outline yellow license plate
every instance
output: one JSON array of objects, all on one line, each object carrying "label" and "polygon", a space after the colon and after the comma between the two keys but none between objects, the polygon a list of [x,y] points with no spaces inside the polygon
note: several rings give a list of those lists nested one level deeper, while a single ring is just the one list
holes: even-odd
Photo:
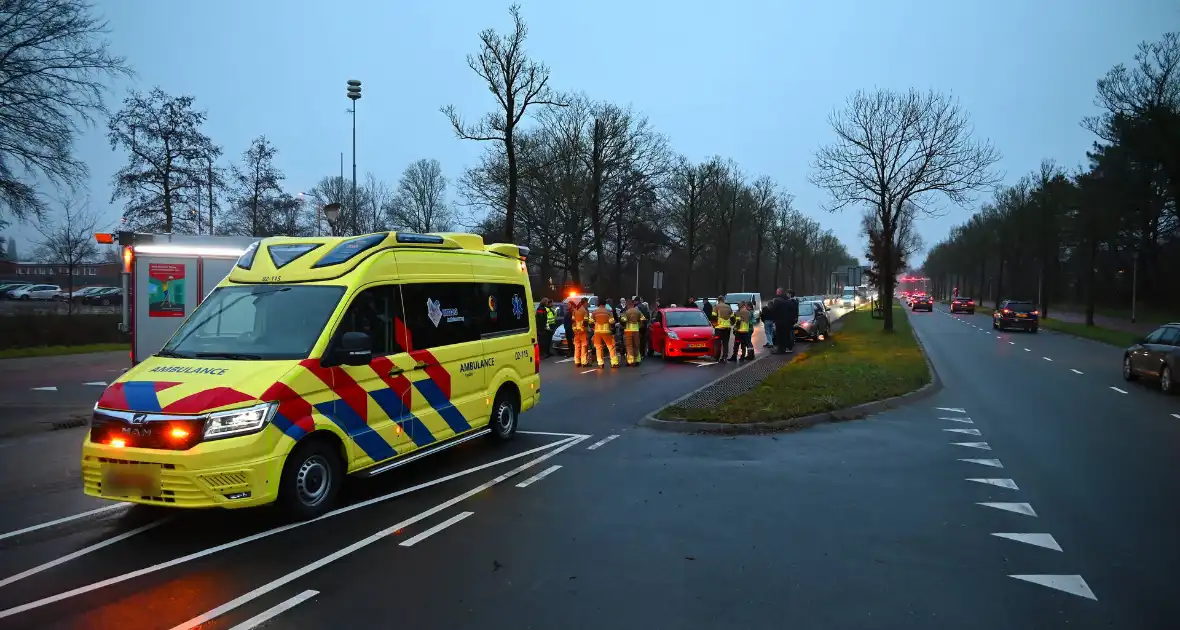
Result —
[{"label": "yellow license plate", "polygon": [[134,496],[147,497],[160,496],[160,478],[158,465],[147,465],[107,464],[102,470],[102,494],[110,496],[122,496],[127,497]]},{"label": "yellow license plate", "polygon": [[703,349],[707,347],[707,344],[699,343],[697,344],[690,344],[687,346],[691,349]]},{"label": "yellow license plate", "polygon": [[1019,313],[1015,315],[1018,317],[1016,318],[1027,318],[1027,314]]}]

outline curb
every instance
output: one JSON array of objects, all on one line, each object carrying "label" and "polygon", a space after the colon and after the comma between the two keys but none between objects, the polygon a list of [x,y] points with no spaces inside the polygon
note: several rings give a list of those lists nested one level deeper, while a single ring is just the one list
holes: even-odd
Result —
[{"label": "curb", "polygon": [[918,331],[911,326],[915,338],[921,350],[931,376],[930,382],[911,392],[877,401],[872,401],[842,409],[789,419],[766,422],[740,424],[670,420],[661,420],[654,416],[661,411],[728,376],[728,374],[649,413],[639,420],[639,426],[666,432],[716,434],[726,435],[771,433],[789,429],[802,429],[828,422],[858,419],[887,410],[907,405],[933,395],[942,389],[942,382],[930,359]]}]

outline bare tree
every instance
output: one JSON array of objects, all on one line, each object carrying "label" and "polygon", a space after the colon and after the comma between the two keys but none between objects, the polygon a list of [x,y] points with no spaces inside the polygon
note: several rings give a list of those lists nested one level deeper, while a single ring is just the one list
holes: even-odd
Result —
[{"label": "bare tree", "polygon": [[106,79],[132,74],[124,59],[111,53],[107,47],[107,23],[94,16],[92,3],[81,0],[0,0],[0,202],[15,218],[42,217],[47,207],[37,191],[39,180],[72,187],[84,180],[87,173],[86,165],[72,156],[73,144],[82,124],[92,123],[95,115],[105,113],[103,98],[107,92]]},{"label": "bare tree", "polygon": [[[939,211],[931,205],[939,193],[958,205],[967,203],[974,192],[997,185],[999,179],[990,169],[999,159],[999,153],[990,143],[975,141],[966,114],[954,99],[934,92],[922,93],[912,89],[903,93],[889,90],[859,91],[850,97],[844,111],[833,113],[829,120],[837,137],[835,142],[820,149],[813,162],[812,183],[828,190],[833,201],[828,210],[836,212],[850,205],[866,205],[876,214],[881,230],[881,292],[892,296],[895,273],[893,251],[903,207],[912,205],[916,213],[935,215]],[[885,331],[893,331],[893,309],[885,309]]]},{"label": "bare tree", "polygon": [[[41,221],[35,227],[42,237],[36,245],[36,256],[39,260],[65,268],[68,275],[65,289],[68,295],[73,293],[75,272],[80,265],[95,260],[99,257],[99,251],[94,236],[98,219],[98,214],[91,210],[88,200],[81,202],[71,198],[60,199],[60,213],[56,222]],[[73,299],[67,301],[68,313],[72,313]]]},{"label": "bare tree", "polygon": [[112,200],[125,199],[124,219],[134,228],[165,231],[195,230],[199,217],[181,210],[198,205],[207,180],[208,165],[222,152],[201,130],[207,114],[193,109],[194,98],[190,96],[173,97],[155,87],[149,94],[133,92],[124,100],[124,108],[109,120],[108,138],[112,149],[122,148],[128,152],[128,163],[115,174]]},{"label": "bare tree", "polygon": [[232,184],[231,209],[223,222],[224,232],[258,236],[268,236],[281,233],[274,230],[271,213],[278,198],[283,195],[281,183],[286,178],[273,162],[278,152],[276,147],[261,135],[252,141],[248,149],[242,153],[242,164],[231,166],[230,179]]},{"label": "bare tree", "polygon": [[442,171],[441,165],[437,159],[420,159],[408,166],[403,173],[397,185],[396,191],[389,209],[391,223],[395,228],[422,233],[446,231],[450,230],[454,218],[445,200],[447,180]]},{"label": "bare tree", "polygon": [[467,65],[485,82],[497,101],[498,107],[484,116],[479,123],[468,125],[452,104],[440,109],[449,118],[456,135],[461,139],[502,142],[505,148],[508,168],[508,188],[504,220],[505,237],[510,243],[514,236],[514,225],[519,182],[516,149],[514,134],[529,107],[533,105],[559,106],[564,104],[554,98],[549,82],[549,70],[547,66],[529,58],[524,48],[528,30],[520,12],[520,5],[514,4],[509,8],[515,26],[511,34],[500,35],[493,29],[486,29],[479,34],[481,45],[479,55],[468,55]]}]

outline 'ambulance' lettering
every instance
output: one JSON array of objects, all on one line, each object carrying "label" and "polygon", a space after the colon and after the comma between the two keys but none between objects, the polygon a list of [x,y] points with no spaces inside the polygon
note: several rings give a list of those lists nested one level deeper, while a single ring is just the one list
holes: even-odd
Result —
[{"label": "'ambulance' lettering", "polygon": [[192,367],[194,366],[158,366],[148,371],[159,373],[177,373],[200,374],[205,374],[218,376],[223,375],[228,371],[224,368]]},{"label": "'ambulance' lettering", "polygon": [[460,369],[461,374],[484,368],[493,366],[495,359],[494,358],[487,358],[476,361],[471,361],[461,364]]}]

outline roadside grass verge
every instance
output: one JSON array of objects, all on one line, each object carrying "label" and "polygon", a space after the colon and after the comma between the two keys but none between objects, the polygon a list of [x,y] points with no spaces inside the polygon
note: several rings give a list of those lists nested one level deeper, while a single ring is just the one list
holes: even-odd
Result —
[{"label": "roadside grass verge", "polygon": [[[1063,321],[1051,318],[1041,318],[1039,324],[1041,328],[1096,341],[1119,347],[1126,347],[1138,342],[1142,336],[1134,333],[1096,326],[1087,326],[1083,324]],[[993,308],[979,306],[976,310],[977,314],[990,316],[995,312]]]},{"label": "roadside grass verge", "polygon": [[60,345],[23,347],[0,350],[0,359],[52,356],[118,351],[130,351],[130,344],[122,343],[97,343],[66,346]]},{"label": "roadside grass verge", "polygon": [[659,418],[691,421],[743,423],[778,421],[832,411],[908,393],[930,382],[929,370],[902,307],[893,306],[895,333],[882,333],[882,320],[873,320],[869,311],[850,313],[842,318],[843,327],[826,342],[818,344],[771,375],[752,391],[735,397],[714,408],[692,409],[673,406],[660,412]]}]

